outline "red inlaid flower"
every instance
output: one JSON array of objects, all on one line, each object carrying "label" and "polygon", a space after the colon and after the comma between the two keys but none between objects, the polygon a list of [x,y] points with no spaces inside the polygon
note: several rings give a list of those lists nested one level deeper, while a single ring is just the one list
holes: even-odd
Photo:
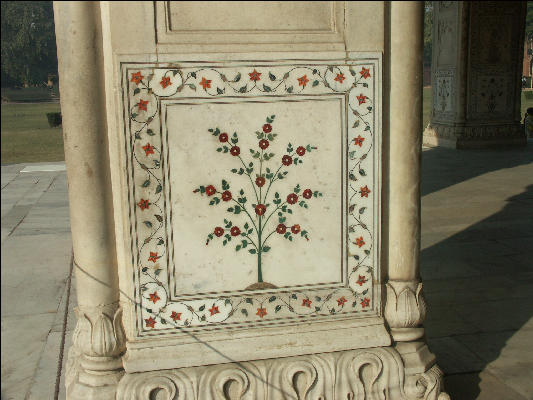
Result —
[{"label": "red inlaid flower", "polygon": [[280,223],[277,227],[276,230],[277,233],[279,234],[283,234],[285,233],[287,228],[286,227],[285,225]]},{"label": "red inlaid flower", "polygon": [[295,204],[298,200],[298,196],[294,193],[292,193],[287,196],[287,202],[290,204]]},{"label": "red inlaid flower", "polygon": [[282,161],[283,165],[287,166],[291,165],[293,161],[291,156],[287,155],[285,155],[282,157]]},{"label": "red inlaid flower", "polygon": [[362,235],[361,237],[357,238],[355,244],[360,248],[365,244],[365,240],[364,242]]},{"label": "red inlaid flower", "polygon": [[266,308],[258,308],[257,311],[256,315],[257,315],[262,318],[266,315],[267,315],[267,313]]},{"label": "red inlaid flower", "polygon": [[366,139],[360,136],[359,134],[358,137],[353,139],[354,140],[354,144],[360,146],[358,147],[362,147],[363,141]]},{"label": "red inlaid flower", "polygon": [[263,129],[264,134],[265,133],[270,133],[272,131],[272,127],[271,124],[267,123],[268,124],[264,124],[262,129]]},{"label": "red inlaid flower", "polygon": [[216,193],[216,190],[214,186],[212,185],[210,185],[205,188],[206,195],[211,196]]},{"label": "red inlaid flower", "polygon": [[201,80],[200,84],[203,88],[205,91],[207,88],[211,88],[211,80],[208,80],[204,77],[202,77],[202,82]]},{"label": "red inlaid flower", "polygon": [[265,178],[261,176],[259,177],[257,177],[255,182],[258,187],[263,187],[266,182]]},{"label": "red inlaid flower", "polygon": [[209,309],[211,317],[212,316],[216,314],[220,312],[219,311],[218,306],[213,305],[211,309]]},{"label": "red inlaid flower", "polygon": [[154,292],[149,295],[150,299],[154,304],[159,300],[160,300],[160,298],[157,293],[158,292]]},{"label": "red inlaid flower", "polygon": [[259,141],[259,147],[264,150],[265,149],[269,147],[269,141],[265,139],[263,139]]},{"label": "red inlaid flower", "polygon": [[249,72],[250,80],[255,82],[260,80],[261,73],[257,72],[255,68],[254,69],[250,74]]},{"label": "red inlaid flower", "polygon": [[370,304],[370,300],[369,298],[365,298],[363,299],[362,299],[360,304],[362,305],[362,308],[368,307]]},{"label": "red inlaid flower", "polygon": [[336,81],[337,81],[342,84],[345,79],[344,75],[341,73],[340,73],[335,76],[337,77],[333,79]]},{"label": "red inlaid flower", "polygon": [[347,301],[347,300],[343,295],[342,297],[337,299],[337,301],[338,305],[342,307]]},{"label": "red inlaid flower", "polygon": [[299,233],[301,229],[299,224],[296,224],[291,227],[291,231],[293,234],[297,234]]},{"label": "red inlaid flower", "polygon": [[181,317],[182,313],[178,313],[175,311],[173,311],[170,317],[170,318],[174,320],[174,321],[181,320]]},{"label": "red inlaid flower", "polygon": [[305,306],[310,308],[311,306],[312,301],[310,299],[306,298],[302,300],[302,306]]},{"label": "red inlaid flower", "polygon": [[240,148],[237,146],[233,146],[230,150],[230,154],[233,156],[238,156],[240,153]]},{"label": "red inlaid flower", "polygon": [[255,211],[257,215],[262,216],[266,211],[266,206],[263,204],[259,204],[255,207]]},{"label": "red inlaid flower", "polygon": [[145,319],[146,326],[150,328],[154,328],[155,326],[156,321],[151,317],[147,319]]},{"label": "red inlaid flower", "polygon": [[360,72],[361,76],[366,79],[367,78],[371,76],[370,73],[370,69],[369,69],[362,67],[362,70]]},{"label": "red inlaid flower", "polygon": [[303,156],[305,154],[306,150],[303,146],[299,146],[296,150],[296,152],[299,156]]},{"label": "red inlaid flower", "polygon": [[230,191],[227,190],[223,192],[221,197],[222,197],[223,202],[224,201],[230,201],[232,199],[232,195]]},{"label": "red inlaid flower", "polygon": [[142,73],[139,71],[135,73],[132,73],[131,80],[131,82],[138,84],[141,82],[144,77],[144,76],[140,74]]},{"label": "red inlaid flower", "polygon": [[366,103],[366,99],[367,97],[365,95],[361,94],[358,96],[356,96],[357,100],[358,100],[359,104],[360,105],[364,103]]},{"label": "red inlaid flower", "polygon": [[232,236],[236,236],[240,235],[241,232],[239,227],[235,226],[233,226],[230,231],[230,232]]},{"label": "red inlaid flower", "polygon": [[162,79],[160,83],[163,88],[167,88],[168,86],[172,85],[172,83],[170,79],[170,77],[162,77]]},{"label": "red inlaid flower", "polygon": [[224,233],[224,229],[221,227],[217,227],[214,229],[214,233],[217,237],[221,237]]},{"label": "red inlaid flower", "polygon": [[159,257],[158,258],[158,253],[156,252],[151,252],[150,250],[150,255],[148,259],[148,261],[151,261],[155,263]]},{"label": "red inlaid flower", "polygon": [[312,197],[312,193],[311,189],[305,189],[303,193],[303,197],[306,199],[310,199]]},{"label": "red inlaid flower", "polygon": [[154,147],[148,143],[144,146],[142,146],[142,148],[145,152],[146,157],[147,156],[151,154],[154,154]]},{"label": "red inlaid flower", "polygon": [[365,282],[366,284],[367,280],[365,276],[359,275],[356,284],[359,284],[361,287]]},{"label": "red inlaid flower", "polygon": [[150,102],[140,99],[138,104],[138,109],[141,110],[147,111],[147,104]]},{"label": "red inlaid flower", "polygon": [[150,204],[149,201],[150,200],[141,199],[139,203],[137,205],[142,209],[140,210],[148,209]]},{"label": "red inlaid flower", "polygon": [[310,81],[309,80],[306,75],[303,76],[297,79],[299,83],[299,86],[303,86],[305,89],[306,84]]},{"label": "red inlaid flower", "polygon": [[360,189],[361,197],[368,197],[368,195],[371,191],[370,190],[367,186],[366,184],[365,187],[361,187]]},{"label": "red inlaid flower", "polygon": [[228,134],[226,133],[221,133],[219,136],[219,141],[223,143],[228,141]]}]

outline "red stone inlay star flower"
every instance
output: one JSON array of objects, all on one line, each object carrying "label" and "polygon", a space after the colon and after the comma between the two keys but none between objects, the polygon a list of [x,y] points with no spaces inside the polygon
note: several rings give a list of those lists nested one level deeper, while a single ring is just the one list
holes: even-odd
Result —
[{"label": "red stone inlay star flower", "polygon": [[181,320],[181,317],[182,313],[178,313],[175,311],[173,311],[170,317],[170,318],[174,320],[174,321]]},{"label": "red stone inlay star flower", "polygon": [[249,72],[250,80],[255,82],[260,80],[261,73],[257,72],[255,68],[254,69],[250,74]]},{"label": "red stone inlay star flower", "polygon": [[154,150],[153,146],[151,146],[148,142],[146,145],[141,148],[145,151],[145,155],[147,156],[151,154],[154,154]]},{"label": "red stone inlay star flower", "polygon": [[306,199],[310,199],[312,196],[312,191],[309,189],[305,189],[303,193],[303,197]]},{"label": "red stone inlay star flower", "polygon": [[151,252],[150,250],[150,255],[148,259],[148,261],[151,261],[155,263],[159,257],[158,258],[158,253],[156,252]]},{"label": "red stone inlay star flower", "polygon": [[305,306],[310,308],[311,306],[312,301],[307,298],[302,300],[302,306]]},{"label": "red stone inlay star flower", "polygon": [[344,75],[341,73],[339,74],[337,74],[335,79],[333,80],[337,81],[342,84],[345,79]]},{"label": "red stone inlay star flower", "polygon": [[221,237],[224,233],[224,229],[220,227],[216,227],[214,230],[214,234],[218,237]]},{"label": "red stone inlay star flower", "polygon": [[361,187],[360,189],[361,195],[361,197],[368,197],[368,194],[371,192],[369,188],[365,185],[365,187]]},{"label": "red stone inlay star flower", "polygon": [[356,95],[357,101],[358,99],[359,105],[360,105],[364,103],[366,103],[366,99],[367,97],[365,95],[361,94],[357,96]]},{"label": "red stone inlay star flower", "polygon": [[228,141],[228,134],[226,133],[221,133],[219,136],[219,141],[223,143]]},{"label": "red stone inlay star flower", "polygon": [[341,298],[337,299],[337,302],[339,306],[343,306],[347,301],[347,300],[343,295]]},{"label": "red stone inlay star flower", "polygon": [[240,148],[237,146],[233,146],[230,150],[230,154],[233,156],[238,156],[240,153]]},{"label": "red stone inlay star flower", "polygon": [[270,123],[269,125],[268,123],[263,125],[263,132],[266,133],[270,133],[272,131],[272,127]]},{"label": "red stone inlay star flower", "polygon": [[361,302],[362,308],[368,307],[370,304],[370,299],[366,298],[364,298]]},{"label": "red stone inlay star flower", "polygon": [[303,146],[299,146],[296,150],[296,152],[299,156],[303,156],[305,154],[306,150]]},{"label": "red stone inlay star flower", "polygon": [[139,203],[137,205],[142,209],[140,210],[144,211],[144,209],[148,209],[149,207],[149,200],[141,199]]},{"label": "red stone inlay star flower", "polygon": [[259,141],[259,147],[263,150],[264,150],[269,147],[269,141],[265,139],[263,139]]},{"label": "red stone inlay star flower", "polygon": [[241,233],[240,228],[239,228],[235,226],[231,228],[230,232],[232,236],[237,236]]},{"label": "red stone inlay star flower", "polygon": [[362,67],[362,70],[360,72],[361,76],[366,79],[366,78],[370,77],[370,69],[369,69]]},{"label": "red stone inlay star flower", "polygon": [[362,147],[363,142],[365,139],[359,135],[358,136],[357,138],[354,138],[354,144],[360,146],[358,147]]},{"label": "red stone inlay star flower", "polygon": [[298,234],[300,231],[301,230],[300,225],[296,224],[291,227],[291,232],[294,234]]},{"label": "red stone inlay star flower", "polygon": [[219,311],[218,306],[214,306],[214,304],[211,309],[209,309],[211,316],[215,315],[215,314],[219,313]]},{"label": "red stone inlay star flower", "polygon": [[284,224],[279,224],[276,229],[276,232],[279,234],[283,234],[285,233],[287,228],[286,227]]},{"label": "red stone inlay star flower", "polygon": [[267,313],[266,308],[258,308],[257,311],[256,315],[257,315],[262,318],[266,315],[267,315]]},{"label": "red stone inlay star flower", "polygon": [[149,102],[144,100],[140,99],[138,104],[138,109],[141,110],[147,111],[147,107],[146,107]]},{"label": "red stone inlay star flower", "polygon": [[359,275],[358,278],[357,282],[355,282],[361,286],[365,283],[367,282],[366,277],[361,275]]},{"label": "red stone inlay star flower", "polygon": [[365,240],[364,242],[362,235],[361,237],[357,238],[355,244],[360,248],[365,244]]},{"label": "red stone inlay star flower", "polygon": [[172,81],[171,83],[170,77],[162,77],[162,79],[160,83],[163,88],[165,88],[171,85],[172,85]]},{"label": "red stone inlay star flower", "polygon": [[309,80],[306,75],[303,76],[297,79],[299,83],[299,86],[303,86],[305,89],[306,84],[310,81]]},{"label": "red stone inlay star flower", "polygon": [[149,295],[150,299],[154,304],[159,300],[160,300],[160,298],[157,293],[158,292],[154,292]]},{"label": "red stone inlay star flower", "polygon": [[208,80],[204,77],[202,77],[202,82],[201,80],[200,84],[203,88],[205,91],[207,88],[211,88],[211,80]]},{"label": "red stone inlay star flower", "polygon": [[151,317],[147,319],[145,319],[146,326],[150,328],[154,328],[155,326],[156,321]]},{"label": "red stone inlay star flower", "polygon": [[143,74],[142,76],[140,70],[139,72],[133,73],[132,72],[131,82],[138,84],[141,82],[144,77]]}]

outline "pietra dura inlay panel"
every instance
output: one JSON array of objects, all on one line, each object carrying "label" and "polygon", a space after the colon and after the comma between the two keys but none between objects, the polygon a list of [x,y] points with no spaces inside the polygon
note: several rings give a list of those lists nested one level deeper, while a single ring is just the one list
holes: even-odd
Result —
[{"label": "pietra dura inlay panel", "polygon": [[379,281],[380,113],[380,62],[378,55],[359,59],[303,61],[188,62],[169,64],[121,63],[125,123],[127,174],[132,257],[132,276],[135,286],[137,336],[141,337],[218,329],[241,328],[365,317],[380,315]]}]

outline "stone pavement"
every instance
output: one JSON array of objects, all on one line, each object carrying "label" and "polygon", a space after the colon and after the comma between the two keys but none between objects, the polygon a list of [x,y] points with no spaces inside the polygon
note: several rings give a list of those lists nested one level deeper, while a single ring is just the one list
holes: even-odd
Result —
[{"label": "stone pavement", "polygon": [[[442,148],[426,149],[423,153],[422,202],[422,243],[421,266],[429,312],[425,325],[429,343],[446,375],[446,388],[453,400],[516,400],[533,399],[533,142],[526,149],[499,151],[460,151]],[[66,353],[62,356],[62,336],[66,332],[65,349],[70,346],[75,320],[72,309],[76,299],[74,282],[69,286],[71,253],[66,176],[61,163],[31,164],[24,172],[25,164],[1,166],[1,236],[2,254],[1,277],[1,379],[1,399],[55,399],[57,373],[64,372]],[[60,377],[58,398],[64,399],[64,379]],[[69,289],[71,298],[67,306]]]}]

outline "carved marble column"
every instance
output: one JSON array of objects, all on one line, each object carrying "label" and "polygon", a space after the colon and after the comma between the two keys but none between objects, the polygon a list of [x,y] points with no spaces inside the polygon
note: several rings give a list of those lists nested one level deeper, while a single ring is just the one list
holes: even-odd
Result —
[{"label": "carved marble column", "polygon": [[114,231],[109,172],[103,79],[99,5],[95,2],[54,2],[54,8],[60,79],[65,154],[69,189],[70,215],[78,299],[78,322],[74,335],[74,344],[69,353],[66,382],[68,399],[110,399],[115,397],[115,386],[123,374],[121,356],[124,351],[124,336],[118,299],[118,279],[117,275]]},{"label": "carved marble column", "polygon": [[488,1],[463,2],[435,1],[433,13],[432,109],[431,122],[424,132],[424,145],[440,145],[459,148],[477,148],[526,145],[526,137],[520,123],[520,97],[526,3],[517,1],[509,2]]},{"label": "carved marble column", "polygon": [[[426,379],[439,388],[435,398],[440,390],[441,372],[435,364],[435,357],[429,350],[423,339],[424,331],[422,324],[426,314],[426,304],[423,296],[419,273],[420,235],[420,166],[421,144],[422,88],[422,72],[423,2],[392,2],[390,13],[391,23],[390,38],[390,136],[389,189],[388,281],[386,285],[386,294],[385,317],[390,328],[396,348],[401,355],[405,365],[406,385],[413,390],[420,381]],[[438,398],[446,398],[447,394],[441,394]]]}]

